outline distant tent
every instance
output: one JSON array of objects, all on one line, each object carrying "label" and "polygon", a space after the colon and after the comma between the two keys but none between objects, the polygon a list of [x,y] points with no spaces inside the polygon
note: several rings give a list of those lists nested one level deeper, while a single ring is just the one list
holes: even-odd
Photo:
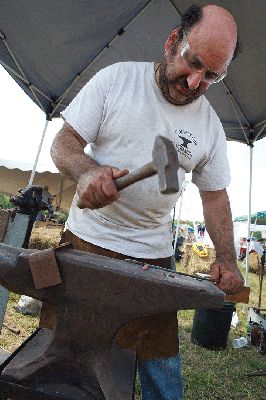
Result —
[{"label": "distant tent", "polygon": [[[51,172],[44,169],[39,165],[38,172],[35,173],[33,184],[36,185],[43,186],[48,185],[50,192],[54,195],[56,195],[55,202],[52,204],[60,209],[68,210],[71,206],[72,200],[76,190],[76,186],[73,182],[62,177],[59,172]],[[10,195],[14,195],[18,194],[18,189],[27,187],[31,174],[31,169],[30,164],[15,162],[11,162],[8,160],[0,160],[0,194]]]},{"label": "distant tent", "polygon": [[[256,223],[256,225],[266,225],[266,211],[259,211],[259,212],[251,214],[251,222],[252,224]],[[241,215],[243,216],[236,217],[233,222],[246,221],[248,220],[248,215]]]}]

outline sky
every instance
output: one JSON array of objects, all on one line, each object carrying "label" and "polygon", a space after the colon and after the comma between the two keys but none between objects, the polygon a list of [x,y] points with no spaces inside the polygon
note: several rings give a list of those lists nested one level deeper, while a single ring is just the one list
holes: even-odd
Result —
[{"label": "sky", "polygon": [[[1,115],[0,124],[0,164],[2,159],[11,160],[34,164],[34,163],[46,121],[44,113],[38,107],[23,91],[4,69],[0,65],[0,111]],[[230,200],[233,218],[242,215],[247,215],[249,206],[249,189],[250,149],[247,145],[235,142],[228,142],[228,156],[231,172],[231,182],[228,188],[228,192]],[[266,137],[255,143],[253,150],[252,200],[252,212],[266,210]],[[179,200],[176,207],[176,216],[178,217],[180,212],[181,219],[195,221],[203,221],[201,201],[196,186],[189,182],[190,178],[188,175],[187,180],[186,188],[183,195]],[[39,164],[47,166],[47,170],[53,171],[57,171],[51,159],[49,151],[53,138],[62,125],[62,119],[56,119],[49,122],[39,159]]]}]

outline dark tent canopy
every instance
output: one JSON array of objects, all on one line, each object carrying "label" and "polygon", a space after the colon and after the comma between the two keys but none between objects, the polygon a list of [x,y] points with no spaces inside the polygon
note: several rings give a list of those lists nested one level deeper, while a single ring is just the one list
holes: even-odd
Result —
[{"label": "dark tent canopy", "polygon": [[[58,117],[60,113],[89,79],[101,68],[115,62],[128,60],[157,61],[162,57],[164,43],[171,29],[178,25],[179,17],[192,2],[187,0],[103,0],[99,1],[89,0],[23,0],[2,0],[0,6],[0,62],[23,89],[44,112],[48,119]],[[266,4],[265,0],[243,0],[239,1],[223,0],[216,0],[215,4],[223,6],[233,13],[238,25],[240,39],[243,44],[243,51],[231,65],[226,80],[208,89],[207,96],[222,121],[228,139],[236,140],[250,145],[256,140],[266,136],[265,99],[265,71],[266,59],[265,38],[266,29],[265,18]],[[199,0],[198,4],[205,4],[208,2]]]}]

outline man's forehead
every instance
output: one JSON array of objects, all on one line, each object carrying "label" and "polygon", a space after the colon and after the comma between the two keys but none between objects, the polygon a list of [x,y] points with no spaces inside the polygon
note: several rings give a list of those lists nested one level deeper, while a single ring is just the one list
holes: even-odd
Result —
[{"label": "man's forehead", "polygon": [[224,38],[223,34],[217,31],[213,32],[205,26],[200,26],[201,23],[199,23],[190,30],[187,35],[188,40],[191,50],[201,62],[208,67],[213,70],[225,69],[229,65],[233,55],[235,47],[235,42],[228,38]]},{"label": "man's forehead", "polygon": [[231,14],[226,10],[220,7],[214,6],[204,6],[203,9],[203,15],[201,20],[193,26],[189,32],[189,34],[194,43],[195,46],[199,46],[203,43],[207,43],[210,45],[225,48],[229,51],[232,50],[234,51],[237,39],[237,27],[235,22]]}]

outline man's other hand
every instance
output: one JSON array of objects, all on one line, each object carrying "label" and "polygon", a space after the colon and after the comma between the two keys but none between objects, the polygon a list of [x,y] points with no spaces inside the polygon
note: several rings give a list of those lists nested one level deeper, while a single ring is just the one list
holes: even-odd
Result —
[{"label": "man's other hand", "polygon": [[211,266],[210,273],[212,281],[217,283],[218,287],[227,294],[232,294],[238,291],[244,284],[244,280],[239,269],[238,268],[235,263],[229,262],[228,263],[224,262],[220,262],[216,260]]},{"label": "man's other hand", "polygon": [[79,199],[77,204],[79,208],[84,209],[82,208],[98,209],[103,207],[117,200],[119,196],[114,180],[127,174],[128,170],[125,169],[121,170],[117,168],[108,166],[96,166],[88,172],[83,174],[80,178],[77,187],[77,191]]}]

